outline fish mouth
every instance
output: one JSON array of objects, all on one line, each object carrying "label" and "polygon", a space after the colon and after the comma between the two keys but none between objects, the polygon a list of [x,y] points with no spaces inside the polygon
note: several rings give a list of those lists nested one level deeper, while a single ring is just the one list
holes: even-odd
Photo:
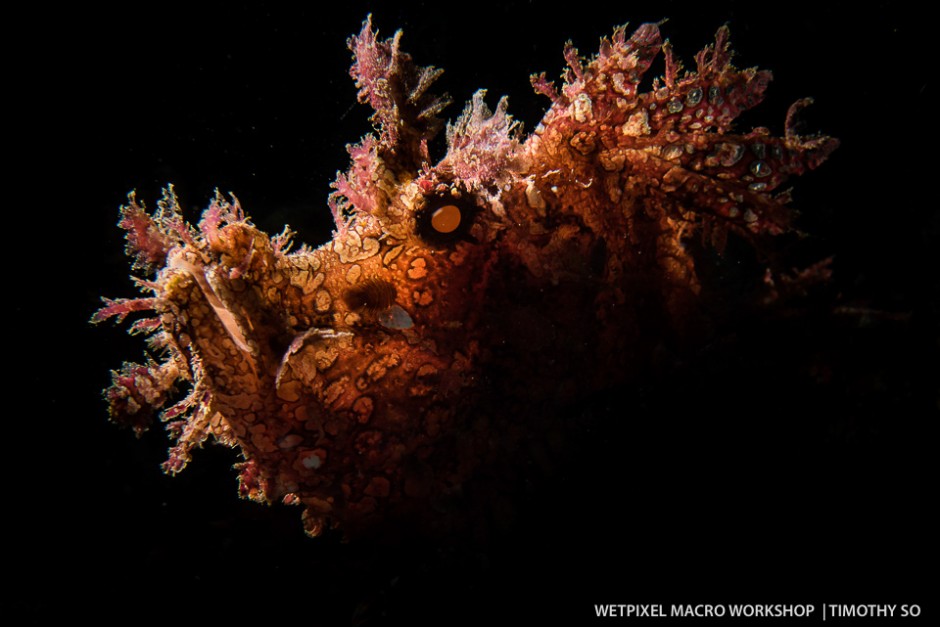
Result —
[{"label": "fish mouth", "polygon": [[214,312],[223,328],[239,350],[248,355],[256,355],[258,350],[249,344],[249,339],[243,330],[243,325],[233,311],[231,306],[226,304],[220,296],[222,284],[218,273],[213,267],[189,260],[185,250],[179,250],[169,256],[166,266],[168,270],[187,273],[196,283],[201,291],[204,298]]}]

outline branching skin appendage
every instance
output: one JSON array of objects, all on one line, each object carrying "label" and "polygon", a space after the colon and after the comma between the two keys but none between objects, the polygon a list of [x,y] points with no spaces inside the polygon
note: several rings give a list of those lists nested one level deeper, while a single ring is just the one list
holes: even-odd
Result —
[{"label": "branching skin appendage", "polygon": [[[120,216],[135,268],[153,276],[139,282],[144,298],[107,300],[94,322],[152,311],[134,322],[130,332],[147,334],[151,352],[164,361],[123,365],[106,394],[113,420],[143,432],[158,415],[177,440],[164,469],[178,473],[207,438],[241,450],[240,493],[252,500],[302,505],[306,532],[315,536],[332,524],[353,535],[397,516],[443,526],[441,511],[475,476],[525,464],[525,443],[535,437],[562,441],[572,419],[564,410],[593,392],[626,381],[646,367],[656,344],[688,342],[708,321],[702,305],[711,295],[696,270],[696,250],[722,248],[729,235],[747,239],[759,251],[768,251],[773,237],[792,229],[785,180],[817,166],[837,147],[836,139],[796,135],[794,121],[808,99],[792,105],[782,138],[761,127],[744,134],[731,126],[739,114],[761,102],[771,73],[732,66],[727,27],[719,29],[714,43],[695,55],[695,71],[685,71],[655,24],[643,24],[631,35],[618,27],[589,61],[569,45],[563,53],[568,65],[559,87],[542,75],[531,77],[534,88],[552,103],[535,132],[524,137],[502,98],[491,111],[481,90],[446,129],[447,154],[435,163],[428,151],[429,140],[445,126],[438,115],[449,101],[428,90],[440,71],[416,65],[399,47],[401,35],[378,40],[369,19],[349,42],[360,101],[373,106],[376,131],[349,148],[351,166],[336,178],[329,204],[337,225],[333,241],[291,252],[290,231],[273,238],[253,227],[236,200],[217,195],[194,228],[183,220],[172,186],[151,214],[131,195]],[[665,54],[665,74],[645,93],[638,86],[659,52]],[[755,285],[754,302],[766,295]],[[824,275],[822,266],[806,276]]]}]

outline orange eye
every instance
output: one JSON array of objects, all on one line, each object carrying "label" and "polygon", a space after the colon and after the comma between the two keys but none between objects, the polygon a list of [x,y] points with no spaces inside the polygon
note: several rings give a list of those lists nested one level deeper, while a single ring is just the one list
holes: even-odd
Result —
[{"label": "orange eye", "polygon": [[480,209],[468,194],[455,194],[450,190],[445,190],[426,197],[424,206],[420,207],[415,216],[415,230],[424,242],[435,248],[444,248],[453,246],[462,241],[472,241],[469,234],[475,218],[480,213]]},{"label": "orange eye", "polygon": [[461,223],[462,214],[460,208],[453,204],[447,204],[436,209],[431,216],[431,226],[437,232],[443,234],[448,234],[457,230]]}]

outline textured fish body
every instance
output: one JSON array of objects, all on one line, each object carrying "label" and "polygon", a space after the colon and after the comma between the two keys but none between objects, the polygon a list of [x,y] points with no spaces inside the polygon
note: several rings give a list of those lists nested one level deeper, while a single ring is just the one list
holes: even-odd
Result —
[{"label": "textured fish body", "polygon": [[[773,193],[787,178],[819,165],[838,143],[830,138],[797,136],[794,121],[805,100],[792,106],[783,138],[760,128],[741,135],[731,127],[739,113],[761,102],[770,72],[733,68],[726,27],[696,58],[696,71],[684,72],[655,24],[644,24],[631,35],[619,27],[590,61],[566,47],[567,68],[560,88],[538,75],[531,82],[553,102],[538,128],[525,138],[501,101],[490,111],[480,91],[446,130],[448,154],[434,164],[427,143],[444,126],[438,115],[448,101],[428,91],[440,71],[418,66],[399,47],[400,36],[378,40],[369,20],[350,42],[360,100],[373,106],[376,133],[349,147],[351,166],[337,177],[330,203],[337,227],[332,242],[290,253],[290,233],[272,238],[251,225],[236,201],[217,196],[194,228],[183,221],[171,187],[152,214],[131,198],[120,220],[137,267],[155,276],[140,283],[148,298],[107,301],[95,321],[151,309],[155,315],[135,321],[131,331],[146,332],[162,363],[125,364],[106,393],[114,420],[143,430],[159,415],[177,439],[164,469],[178,473],[207,437],[241,450],[240,491],[253,500],[303,505],[306,531],[314,536],[331,524],[355,533],[394,515],[425,519],[432,527],[468,482],[489,476],[494,484],[542,450],[565,438],[574,405],[593,392],[624,381],[648,366],[657,346],[684,342],[701,328],[707,288],[696,274],[696,249],[721,248],[732,233],[757,245],[791,228],[787,193]],[[665,75],[644,92],[639,86],[656,55],[665,53]],[[189,386],[185,399],[171,405],[176,390]]]}]

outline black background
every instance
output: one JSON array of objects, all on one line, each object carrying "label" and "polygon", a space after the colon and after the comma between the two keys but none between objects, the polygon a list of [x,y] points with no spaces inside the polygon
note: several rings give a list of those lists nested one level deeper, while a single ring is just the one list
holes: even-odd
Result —
[{"label": "black background", "polygon": [[[256,611],[269,624],[487,623],[506,617],[536,624],[549,616],[589,624],[595,603],[862,602],[918,603],[933,611],[926,572],[935,565],[936,475],[938,263],[930,41],[922,12],[893,1],[861,12],[818,3],[748,2],[567,3],[505,2],[496,5],[344,3],[321,9],[246,3],[206,3],[197,8],[158,3],[115,9],[85,8],[10,16],[8,47],[7,181],[4,185],[7,361],[4,445],[6,466],[4,567],[16,583],[4,592],[3,607],[28,624],[80,616],[106,621],[156,622],[176,616],[241,617]],[[345,146],[369,130],[367,108],[356,104],[345,41],[370,11],[384,37],[403,27],[403,47],[420,63],[446,68],[439,87],[454,96],[451,119],[478,87],[510,96],[510,111],[531,130],[548,104],[528,87],[528,75],[541,70],[557,78],[567,38],[589,55],[616,24],[670,19],[662,28],[686,63],[728,21],[739,66],[759,65],[775,72],[767,101],[741,123],[781,131],[786,108],[799,97],[815,96],[807,126],[840,138],[842,146],[824,167],[794,183],[802,228],[811,234],[799,249],[806,262],[835,254],[834,283],[795,321],[747,323],[669,379],[587,400],[585,411],[615,425],[584,437],[578,462],[555,472],[519,503],[514,523],[486,544],[375,546],[303,537],[298,510],[237,500],[232,452],[209,446],[177,479],[159,473],[168,442],[157,430],[140,440],[108,423],[100,392],[122,360],[139,360],[141,343],[117,329],[86,324],[101,296],[131,296],[116,210],[133,188],[152,207],[163,185],[173,182],[189,218],[196,219],[216,188],[236,194],[257,225],[272,233],[288,223],[311,245],[328,240],[332,225],[325,201],[334,173],[347,167]],[[869,316],[830,316],[833,305],[869,308]]]}]

